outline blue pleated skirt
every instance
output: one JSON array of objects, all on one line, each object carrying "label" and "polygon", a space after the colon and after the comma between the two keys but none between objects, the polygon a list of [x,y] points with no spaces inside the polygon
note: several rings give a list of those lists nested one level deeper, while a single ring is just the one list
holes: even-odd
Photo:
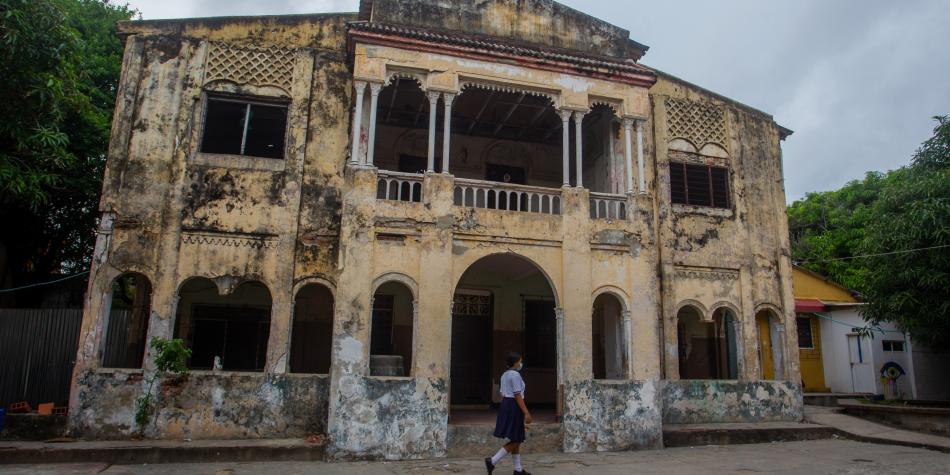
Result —
[{"label": "blue pleated skirt", "polygon": [[498,411],[494,433],[494,437],[507,439],[511,442],[515,442],[522,443],[525,439],[525,424],[524,415],[518,405],[514,398],[503,398]]}]

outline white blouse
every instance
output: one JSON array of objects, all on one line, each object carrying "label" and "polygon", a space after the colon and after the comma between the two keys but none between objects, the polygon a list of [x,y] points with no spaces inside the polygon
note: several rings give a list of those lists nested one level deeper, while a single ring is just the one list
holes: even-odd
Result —
[{"label": "white blouse", "polygon": [[500,392],[503,398],[513,398],[517,394],[521,394],[524,398],[525,388],[525,384],[519,372],[509,369],[501,376],[500,383]]}]

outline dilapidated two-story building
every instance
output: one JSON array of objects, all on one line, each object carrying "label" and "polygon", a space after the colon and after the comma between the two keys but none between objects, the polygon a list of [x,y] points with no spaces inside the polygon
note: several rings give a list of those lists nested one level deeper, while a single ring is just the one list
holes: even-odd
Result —
[{"label": "dilapidated two-story building", "polygon": [[[330,457],[443,457],[470,425],[490,420],[506,353],[519,350],[525,357],[526,400],[557,447],[572,452],[660,447],[664,423],[800,420],[802,408],[780,143],[789,133],[770,116],[639,63],[648,48],[630,39],[628,31],[547,0],[366,0],[358,13],[136,21],[118,25],[126,46],[104,183],[99,227],[71,395],[70,424],[75,433],[92,438],[126,437],[139,430],[154,438],[258,438],[327,433]],[[155,421],[140,429],[134,422],[135,404],[155,366],[148,340],[180,337],[191,350],[189,377],[157,384]]]}]

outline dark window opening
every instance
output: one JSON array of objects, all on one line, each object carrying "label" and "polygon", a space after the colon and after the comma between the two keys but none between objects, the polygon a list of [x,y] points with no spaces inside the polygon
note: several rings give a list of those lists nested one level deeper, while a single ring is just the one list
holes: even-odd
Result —
[{"label": "dark window opening", "polygon": [[192,352],[188,367],[195,369],[219,369],[231,371],[264,371],[269,335],[272,302],[270,293],[266,286],[258,282],[247,282],[240,285],[227,294],[220,294],[217,285],[211,280],[204,278],[192,278],[179,289],[180,302],[175,323],[175,337],[183,339]]},{"label": "dark window opening", "polygon": [[[413,156],[415,155],[400,154],[398,162],[398,172],[424,174],[427,167],[427,157]],[[434,166],[434,171],[438,172],[442,171],[441,167],[442,165],[441,160],[436,160]]]},{"label": "dark window opening", "polygon": [[545,368],[552,369],[556,368],[556,346],[552,342],[557,342],[557,330],[555,312],[555,304],[553,300],[524,300],[524,351],[523,355],[534,368]]},{"label": "dark window opening", "polygon": [[270,104],[218,97],[208,97],[207,102],[201,152],[205,153],[228,154],[280,159],[284,157],[284,149],[287,115],[287,106],[283,104]]},{"label": "dark window opening", "polygon": [[102,356],[102,366],[108,368],[141,368],[146,348],[146,341],[150,311],[151,286],[147,278],[140,274],[133,273],[120,275],[113,282],[111,305],[107,323],[106,338]]},{"label": "dark window opening", "polygon": [[489,181],[516,184],[526,184],[526,172],[524,168],[520,167],[496,164],[490,163],[486,163],[485,179]]},{"label": "dark window opening", "polygon": [[295,299],[291,342],[290,365],[290,371],[294,373],[305,373],[328,374],[330,369],[332,338],[333,312],[333,296],[329,289],[319,284],[309,284],[299,290]]},{"label": "dark window opening", "polygon": [[796,319],[797,323],[797,328],[799,348],[808,349],[814,348],[813,335],[811,325],[811,319],[806,317],[799,317]]},{"label": "dark window opening", "polygon": [[217,306],[195,306],[192,310],[193,326],[193,337],[191,367],[197,369],[211,369],[214,365],[214,357],[220,357],[223,370],[238,371],[262,371],[264,367],[270,323],[268,308],[256,308]]},{"label": "dark window opening", "polygon": [[374,376],[410,376],[412,362],[414,311],[413,297],[409,288],[400,283],[392,281],[382,284],[374,295],[370,339],[370,374]]},{"label": "dark window opening", "polygon": [[671,202],[679,204],[723,208],[730,207],[729,198],[728,169],[723,167],[690,164],[675,162],[670,162]]},{"label": "dark window opening", "polygon": [[904,341],[889,340],[885,340],[881,342],[883,346],[883,351],[894,352],[904,352]]}]

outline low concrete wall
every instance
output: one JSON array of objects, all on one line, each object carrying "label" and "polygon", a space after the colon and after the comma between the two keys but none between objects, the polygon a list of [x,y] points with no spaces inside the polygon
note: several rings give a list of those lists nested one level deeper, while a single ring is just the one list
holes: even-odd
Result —
[{"label": "low concrete wall", "polygon": [[446,452],[448,413],[447,383],[441,378],[378,377],[355,375],[346,375],[341,378],[334,413],[330,421],[328,457],[335,460],[370,459],[399,460],[444,457]]},{"label": "low concrete wall", "polygon": [[663,423],[674,424],[741,422],[801,421],[803,417],[803,406],[802,393],[800,385],[785,381],[688,380],[665,381],[662,392],[663,404]]},{"label": "low concrete wall", "polygon": [[620,451],[624,450],[662,447],[662,430],[660,393],[657,381],[608,381],[588,380],[565,384],[565,408],[563,422],[564,452]]},{"label": "low concrete wall", "polygon": [[840,399],[839,406],[843,408],[845,413],[885,424],[916,431],[926,432],[947,437],[950,437],[950,408],[940,407],[905,406],[884,404],[866,403],[851,399]]},{"label": "low concrete wall", "polygon": [[[464,425],[448,424],[447,452],[446,456],[450,458],[483,457],[487,454],[491,454],[506,442],[493,436],[494,425]],[[548,453],[561,452],[563,445],[562,424],[550,423],[536,424],[531,425],[530,429],[526,435],[525,450],[530,453]]]},{"label": "low concrete wall", "polygon": [[[158,393],[158,410],[153,423],[148,426],[144,434],[148,438],[171,439],[184,438],[203,439],[274,438],[302,437],[326,432],[329,379],[321,375],[271,375],[260,373],[205,372],[194,372],[180,381],[171,380],[161,386]],[[70,431],[78,437],[100,439],[126,438],[134,434],[135,400],[146,390],[141,371],[117,370],[86,371],[78,377],[78,410],[69,415]]]},{"label": "low concrete wall", "polygon": [[11,441],[41,441],[61,437],[66,433],[66,415],[42,415],[33,413],[27,414],[7,413],[3,429],[0,433],[0,440]]}]

